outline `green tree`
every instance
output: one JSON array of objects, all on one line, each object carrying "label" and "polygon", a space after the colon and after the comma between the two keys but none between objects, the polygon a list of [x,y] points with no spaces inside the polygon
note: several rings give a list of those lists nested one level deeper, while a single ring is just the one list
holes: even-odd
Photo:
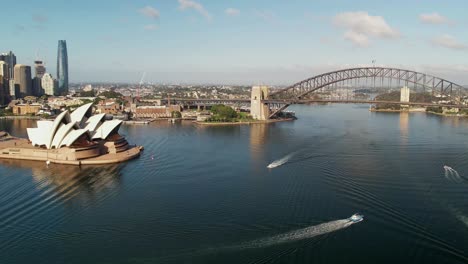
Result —
[{"label": "green tree", "polygon": [[171,113],[171,117],[174,118],[181,118],[182,116],[181,112],[179,111],[172,111]]},{"label": "green tree", "polygon": [[100,92],[99,96],[103,96],[107,98],[122,98],[123,96],[122,94],[114,91],[106,91],[101,93]]},{"label": "green tree", "polygon": [[211,111],[214,115],[218,116],[221,118],[230,119],[235,118],[237,117],[237,113],[235,110],[228,106],[223,105],[219,104],[221,105],[216,105],[212,106]]},{"label": "green tree", "polygon": [[89,91],[81,91],[79,94],[80,97],[95,97],[96,95],[95,96],[95,91],[93,90]]}]

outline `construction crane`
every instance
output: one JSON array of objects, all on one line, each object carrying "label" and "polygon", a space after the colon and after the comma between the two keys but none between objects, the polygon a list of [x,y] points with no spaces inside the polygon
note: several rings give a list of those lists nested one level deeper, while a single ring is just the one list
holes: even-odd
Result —
[{"label": "construction crane", "polygon": [[137,97],[139,100],[140,96],[140,90],[144,80],[146,73],[147,72],[143,72],[142,77],[139,83],[139,85],[137,91]]}]

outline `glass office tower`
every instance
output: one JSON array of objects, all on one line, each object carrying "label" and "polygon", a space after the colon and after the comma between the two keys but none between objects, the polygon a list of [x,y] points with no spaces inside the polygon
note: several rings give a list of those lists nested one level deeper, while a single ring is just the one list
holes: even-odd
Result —
[{"label": "glass office tower", "polygon": [[57,66],[57,72],[58,86],[57,93],[60,95],[64,95],[68,94],[68,61],[67,50],[66,41],[64,40],[59,40],[58,45]]}]

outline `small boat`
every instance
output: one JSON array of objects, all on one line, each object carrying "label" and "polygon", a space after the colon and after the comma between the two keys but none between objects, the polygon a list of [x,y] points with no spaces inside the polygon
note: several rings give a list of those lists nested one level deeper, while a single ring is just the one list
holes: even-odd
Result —
[{"label": "small boat", "polygon": [[347,219],[350,221],[354,223],[357,223],[364,220],[363,219],[364,216],[357,213],[355,214],[354,214],[349,218]]}]

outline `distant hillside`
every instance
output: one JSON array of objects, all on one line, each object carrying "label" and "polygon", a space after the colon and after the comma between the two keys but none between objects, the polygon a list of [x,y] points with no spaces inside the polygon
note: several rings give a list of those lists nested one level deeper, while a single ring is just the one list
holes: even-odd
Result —
[{"label": "distant hillside", "polygon": [[[437,99],[430,94],[430,93],[425,92],[420,92],[418,93],[410,93],[410,102],[427,103],[433,102]],[[395,91],[389,93],[381,94],[375,97],[375,100],[380,101],[400,101],[400,91]],[[375,109],[386,109],[399,110],[401,105],[384,104],[377,104]]]}]

